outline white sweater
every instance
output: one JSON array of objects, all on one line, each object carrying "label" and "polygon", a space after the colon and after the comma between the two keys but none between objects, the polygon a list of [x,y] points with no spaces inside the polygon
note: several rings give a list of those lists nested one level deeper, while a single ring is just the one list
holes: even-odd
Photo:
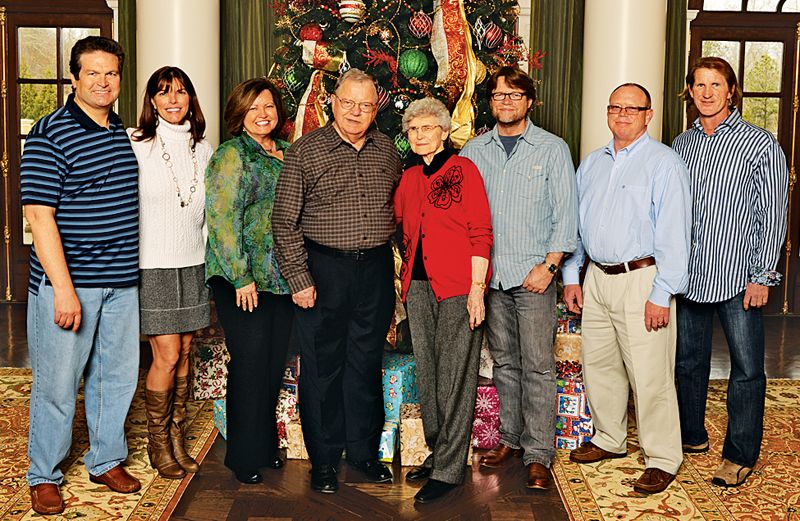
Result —
[{"label": "white sweater", "polygon": [[[188,201],[194,176],[194,170],[190,147],[191,139],[190,124],[173,125],[160,118],[156,137],[149,141],[131,141],[139,166],[140,226],[140,269],[188,267],[203,264],[205,253],[205,191],[204,184],[205,170],[213,151],[212,146],[204,140],[196,144],[197,172],[198,181],[190,204],[181,208],[180,201]],[[163,160],[159,137],[163,139],[167,153],[171,156],[172,168],[180,186],[181,199],[178,198],[173,176]],[[132,134],[136,129],[128,129],[128,135]]]}]

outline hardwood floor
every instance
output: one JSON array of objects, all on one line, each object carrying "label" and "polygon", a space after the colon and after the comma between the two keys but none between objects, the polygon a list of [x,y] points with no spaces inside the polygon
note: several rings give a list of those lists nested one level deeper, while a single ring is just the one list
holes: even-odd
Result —
[{"label": "hardwood floor", "polygon": [[[440,501],[429,505],[416,505],[412,498],[420,485],[405,484],[403,476],[410,468],[394,467],[394,484],[377,485],[366,482],[359,472],[351,469],[343,462],[340,468],[340,489],[337,494],[325,495],[310,491],[307,461],[291,460],[280,470],[263,469],[264,483],[257,485],[241,485],[224,465],[225,441],[219,436],[201,466],[201,470],[190,483],[171,519],[190,521],[212,521],[345,520],[356,519],[379,520],[517,520],[560,521],[568,518],[554,485],[549,491],[531,491],[524,488],[525,473],[519,459],[515,459],[503,468],[491,470],[480,469],[475,464],[464,485]],[[766,367],[768,378],[800,378],[800,317],[765,317],[765,325],[767,349]],[[24,305],[7,305],[0,307],[0,366],[29,367],[26,341]],[[723,334],[718,324],[714,333],[714,349],[712,361],[712,378],[727,378],[730,364]],[[143,345],[142,366],[149,363],[149,349]],[[481,451],[476,451],[474,458],[480,457]]]}]

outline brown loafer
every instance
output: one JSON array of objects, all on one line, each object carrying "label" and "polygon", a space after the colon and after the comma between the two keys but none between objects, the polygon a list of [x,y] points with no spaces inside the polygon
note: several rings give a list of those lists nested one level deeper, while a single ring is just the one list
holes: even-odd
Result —
[{"label": "brown loafer", "polygon": [[527,467],[527,475],[528,475],[526,487],[529,489],[535,489],[544,490],[550,487],[551,477],[550,470],[540,463],[532,462]]},{"label": "brown loafer", "polygon": [[58,514],[64,512],[64,503],[58,485],[51,483],[41,483],[34,486],[30,486],[30,494],[32,507],[35,512],[44,515]]},{"label": "brown loafer", "polygon": [[503,444],[499,443],[487,453],[480,458],[480,465],[485,467],[492,468],[498,467],[513,456],[520,457],[522,456],[522,449],[514,449]]},{"label": "brown loafer", "polygon": [[652,494],[664,491],[675,478],[675,475],[669,473],[658,468],[646,468],[644,472],[634,484],[633,489],[637,492],[645,494]]},{"label": "brown loafer", "polygon": [[583,443],[580,447],[571,451],[569,458],[572,462],[580,464],[592,463],[607,459],[622,458],[628,454],[624,453],[615,453],[607,451],[595,445],[591,441]]},{"label": "brown loafer", "polygon": [[90,481],[94,483],[103,484],[107,486],[112,490],[119,493],[132,493],[140,490],[141,484],[138,479],[132,476],[120,465],[119,465],[98,476],[94,476],[90,474]]}]

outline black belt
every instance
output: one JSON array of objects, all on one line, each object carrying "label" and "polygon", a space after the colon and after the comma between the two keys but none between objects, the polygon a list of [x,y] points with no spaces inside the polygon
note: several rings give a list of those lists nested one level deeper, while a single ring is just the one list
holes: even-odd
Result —
[{"label": "black belt", "polygon": [[610,265],[597,263],[593,261],[595,265],[603,272],[608,275],[615,275],[625,273],[657,264],[653,256],[643,258],[619,264]]},{"label": "black belt", "polygon": [[366,249],[344,250],[333,248],[320,244],[312,240],[304,238],[306,248],[326,255],[358,261],[360,261],[376,257],[389,251],[389,242],[376,247]]}]

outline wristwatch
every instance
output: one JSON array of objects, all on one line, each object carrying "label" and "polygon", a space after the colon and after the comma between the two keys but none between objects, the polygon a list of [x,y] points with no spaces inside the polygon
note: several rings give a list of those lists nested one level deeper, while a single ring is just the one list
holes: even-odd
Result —
[{"label": "wristwatch", "polygon": [[558,265],[554,263],[551,263],[547,265],[547,268],[548,272],[554,275],[556,274],[559,269]]}]

